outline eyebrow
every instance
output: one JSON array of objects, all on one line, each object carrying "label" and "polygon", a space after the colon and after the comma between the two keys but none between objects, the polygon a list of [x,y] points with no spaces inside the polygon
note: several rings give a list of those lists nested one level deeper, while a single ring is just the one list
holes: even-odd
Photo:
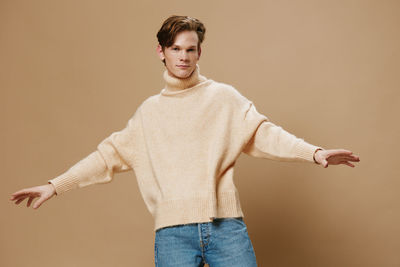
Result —
[{"label": "eyebrow", "polygon": [[[193,45],[188,48],[194,48],[198,47],[195,45]],[[180,48],[180,46],[175,44],[171,45],[179,48]]]}]

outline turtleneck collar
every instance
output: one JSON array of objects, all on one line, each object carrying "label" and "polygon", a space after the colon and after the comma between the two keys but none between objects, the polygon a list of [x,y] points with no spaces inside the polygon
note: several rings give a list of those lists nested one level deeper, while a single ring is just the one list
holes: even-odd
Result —
[{"label": "turtleneck collar", "polygon": [[163,77],[166,83],[165,87],[161,92],[161,94],[166,95],[171,95],[180,93],[185,92],[189,90],[199,84],[207,80],[208,79],[200,74],[200,69],[198,64],[196,64],[196,68],[195,69],[189,77],[183,79],[171,76],[168,72],[168,70],[164,70]]}]

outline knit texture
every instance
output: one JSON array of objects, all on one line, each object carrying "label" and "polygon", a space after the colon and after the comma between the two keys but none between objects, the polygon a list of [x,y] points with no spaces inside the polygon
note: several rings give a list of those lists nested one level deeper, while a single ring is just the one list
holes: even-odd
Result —
[{"label": "knit texture", "polygon": [[166,85],[158,94],[148,97],[137,109],[124,128],[111,134],[97,145],[97,149],[57,177],[47,181],[54,185],[58,196],[70,190],[91,185],[111,182],[116,173],[133,170],[144,201],[154,220],[154,230],[173,225],[211,221],[215,218],[234,217],[244,216],[240,203],[238,191],[233,182],[234,166],[237,159],[242,152],[254,157],[282,161],[315,163],[312,155],[319,147],[308,143],[269,121],[267,117],[259,113],[253,103],[232,86],[200,76],[199,65],[187,79],[180,79],[170,76],[166,70],[163,75]]}]

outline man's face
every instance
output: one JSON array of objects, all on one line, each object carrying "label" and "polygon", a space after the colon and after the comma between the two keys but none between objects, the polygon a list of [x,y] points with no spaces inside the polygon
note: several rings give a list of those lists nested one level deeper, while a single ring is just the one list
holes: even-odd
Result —
[{"label": "man's face", "polygon": [[189,77],[194,70],[199,59],[202,51],[198,49],[198,34],[194,31],[182,31],[177,34],[174,41],[173,45],[169,47],[165,47],[163,52],[160,44],[159,46],[158,44],[157,51],[161,60],[165,59],[165,64],[169,74],[170,75],[177,78],[185,78]]}]

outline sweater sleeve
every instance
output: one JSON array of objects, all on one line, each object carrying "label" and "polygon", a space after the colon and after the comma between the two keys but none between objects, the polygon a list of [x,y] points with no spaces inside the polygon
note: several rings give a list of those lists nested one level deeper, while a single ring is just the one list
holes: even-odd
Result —
[{"label": "sweater sleeve", "polygon": [[254,105],[252,101],[248,101],[244,116],[245,130],[245,139],[246,144],[244,147],[243,152],[250,156],[261,158],[265,158],[278,161],[297,162],[307,162],[317,164],[313,159],[314,153],[317,149],[324,149],[322,148],[308,143],[302,139],[297,137],[271,122],[266,116],[259,113]]},{"label": "sweater sleeve", "polygon": [[93,184],[106,183],[113,181],[114,173],[125,172],[133,169],[133,164],[135,160],[135,148],[137,132],[141,130],[139,108],[127,123],[124,129],[114,132],[97,145],[97,149],[71,167],[64,173],[52,179],[47,182],[53,184],[56,190],[56,194],[59,195],[73,189],[80,188]]}]

